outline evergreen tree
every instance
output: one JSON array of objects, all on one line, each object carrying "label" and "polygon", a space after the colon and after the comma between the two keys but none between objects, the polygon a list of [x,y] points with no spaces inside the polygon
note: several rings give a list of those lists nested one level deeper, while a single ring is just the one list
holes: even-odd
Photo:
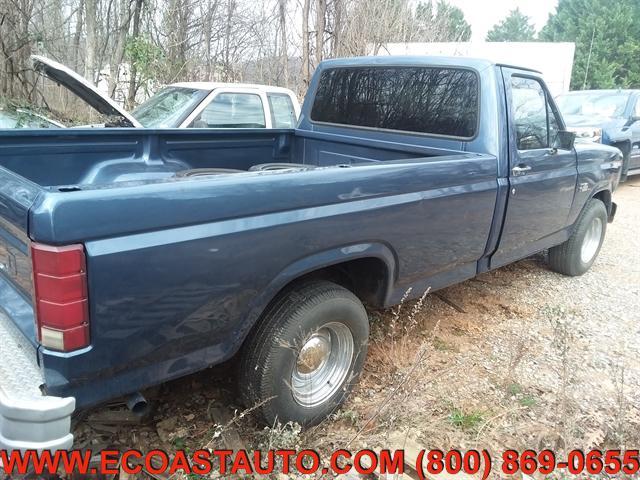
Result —
[{"label": "evergreen tree", "polygon": [[525,15],[517,8],[510,12],[508,16],[490,30],[485,39],[490,42],[520,42],[533,41],[535,38],[535,29],[529,17]]},{"label": "evergreen tree", "polygon": [[548,22],[539,35],[541,40],[559,42],[563,41],[575,42],[576,48],[571,85],[572,89],[593,88],[640,87],[640,0],[560,0],[555,14],[550,15]]}]

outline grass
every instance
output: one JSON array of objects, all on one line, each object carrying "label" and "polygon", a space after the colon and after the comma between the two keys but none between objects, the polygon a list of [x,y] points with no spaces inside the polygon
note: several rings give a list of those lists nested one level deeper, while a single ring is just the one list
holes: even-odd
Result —
[{"label": "grass", "polygon": [[522,386],[517,383],[512,383],[507,386],[507,391],[509,395],[514,396],[519,394],[522,393]]},{"label": "grass", "polygon": [[451,424],[460,429],[464,431],[473,431],[484,421],[484,417],[482,412],[475,411],[469,412],[465,412],[459,409],[454,409],[448,417]]},{"label": "grass", "polygon": [[537,401],[534,397],[526,395],[519,400],[520,405],[524,407],[532,407],[536,405]]},{"label": "grass", "polygon": [[453,352],[457,353],[459,351],[458,350],[455,346],[448,343],[438,337],[435,337],[433,341],[434,348],[438,351],[445,352]]},{"label": "grass", "polygon": [[537,402],[536,398],[530,395],[524,394],[524,389],[520,384],[516,383],[510,383],[506,388],[507,394],[511,397],[517,397],[518,402],[521,406],[526,407],[531,407],[536,406]]}]

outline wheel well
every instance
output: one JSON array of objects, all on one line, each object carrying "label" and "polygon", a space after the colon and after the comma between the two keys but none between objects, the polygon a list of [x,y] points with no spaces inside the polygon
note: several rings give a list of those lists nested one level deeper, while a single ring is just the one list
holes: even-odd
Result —
[{"label": "wheel well", "polygon": [[610,216],[611,214],[612,201],[611,192],[607,190],[603,190],[603,191],[598,192],[592,197],[599,200],[603,202],[607,210],[608,215]]},{"label": "wheel well", "polygon": [[297,283],[308,280],[327,280],[338,284],[350,290],[364,303],[376,307],[381,307],[384,302],[390,280],[390,272],[384,261],[374,257],[367,257],[347,261],[325,267],[306,274],[293,280],[282,289],[284,290]]},{"label": "wheel well", "polygon": [[616,148],[620,149],[623,155],[623,157],[626,161],[626,157],[630,154],[631,150],[631,142],[627,140],[627,141],[618,142],[613,144]]}]

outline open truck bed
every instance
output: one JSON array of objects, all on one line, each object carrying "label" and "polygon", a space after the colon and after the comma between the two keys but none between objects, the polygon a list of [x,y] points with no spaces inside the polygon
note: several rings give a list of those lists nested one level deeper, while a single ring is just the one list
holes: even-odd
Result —
[{"label": "open truck bed", "polygon": [[[70,391],[81,408],[130,391],[130,385],[149,385],[185,374],[231,357],[268,300],[292,275],[307,267],[296,262],[313,252],[330,257],[333,251],[361,250],[356,256],[376,255],[394,264],[388,240],[400,247],[409,283],[428,270],[436,274],[447,270],[453,260],[461,265],[458,274],[444,273],[441,284],[476,274],[475,261],[483,254],[491,225],[496,195],[496,157],[442,149],[313,132],[275,131],[156,131],[114,130],[0,132],[0,248],[2,305],[31,349],[28,355],[41,374],[36,380],[47,395],[64,398]],[[90,347],[63,354],[40,344],[34,314],[31,251],[34,244],[57,245],[82,244],[87,258]],[[370,285],[372,302],[389,305],[401,297],[408,284],[402,281],[387,289]],[[253,172],[251,166],[271,162],[304,164],[319,168]],[[231,168],[241,172],[197,177],[180,176],[175,173],[204,168]],[[471,206],[476,214],[451,223],[451,210]],[[462,243],[450,244],[447,237],[455,231],[465,232]],[[440,233],[426,234],[432,223],[447,225]],[[380,225],[386,223],[396,230],[381,238]],[[418,260],[424,250],[433,252],[427,259]],[[458,198],[441,205],[444,197]],[[2,357],[12,350],[2,347]],[[128,339],[137,338],[135,349]],[[104,378],[96,388],[95,378]]]}]

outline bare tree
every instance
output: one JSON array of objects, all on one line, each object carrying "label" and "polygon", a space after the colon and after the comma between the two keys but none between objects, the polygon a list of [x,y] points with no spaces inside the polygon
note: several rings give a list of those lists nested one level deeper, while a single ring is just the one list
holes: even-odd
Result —
[{"label": "bare tree", "polygon": [[284,86],[289,87],[289,72],[288,51],[287,30],[286,26],[287,22],[286,14],[287,10],[287,0],[278,0],[279,12],[281,41],[280,50],[280,55],[282,59],[283,76],[284,80]]},{"label": "bare tree", "polygon": [[85,72],[85,77],[95,82],[96,78],[96,64],[98,44],[97,31],[97,0],[85,0],[85,12],[86,34],[86,49]]},{"label": "bare tree", "polygon": [[310,0],[304,0],[302,12],[302,77],[303,89],[308,86],[310,78],[310,55],[309,40],[310,42],[309,28]]},{"label": "bare tree", "polygon": [[[129,83],[127,96],[126,107],[131,108],[135,105],[135,101],[137,90],[137,77],[138,71],[136,62],[131,62],[130,67]],[[140,34],[140,25],[143,2],[143,0],[135,0],[135,4],[133,14],[133,21],[132,38],[137,39]]]},{"label": "bare tree", "polygon": [[324,38],[326,21],[327,5],[326,0],[316,0],[316,47],[315,49],[316,65],[321,62],[323,58],[324,44]]},{"label": "bare tree", "polygon": [[[427,41],[440,38],[459,38],[439,31],[451,25],[448,12],[461,13],[441,2],[405,0],[32,0],[0,0],[0,96],[20,100],[33,100],[35,80],[29,61],[30,54],[36,52],[49,56],[80,71],[94,83],[108,65],[107,93],[132,109],[141,92],[150,92],[165,84],[179,80],[211,80],[244,81],[290,86],[302,95],[308,86],[312,70],[326,57],[377,54],[390,42]],[[60,97],[53,103],[48,83],[44,101],[63,110],[70,108],[68,99]],[[290,20],[299,18],[302,22],[293,25]]]},{"label": "bare tree", "polygon": [[76,11],[76,18],[75,33],[74,33],[72,46],[73,50],[73,66],[76,71],[80,71],[80,45],[83,27],[84,0],[80,0],[78,7]]}]

